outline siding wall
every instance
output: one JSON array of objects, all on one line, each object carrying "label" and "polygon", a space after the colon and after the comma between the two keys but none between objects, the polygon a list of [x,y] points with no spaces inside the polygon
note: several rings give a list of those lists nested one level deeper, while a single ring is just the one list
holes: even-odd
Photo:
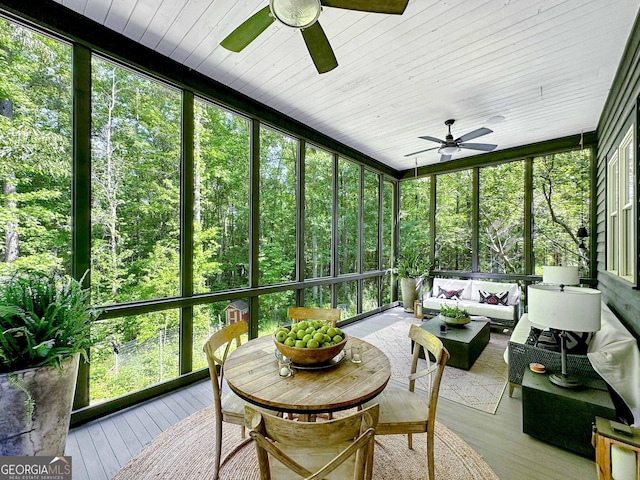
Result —
[{"label": "siding wall", "polygon": [[[600,119],[597,131],[598,135],[598,148],[596,168],[596,183],[595,216],[597,224],[596,234],[594,239],[596,250],[598,288],[602,291],[603,300],[640,340],[640,291],[637,284],[634,285],[606,272],[606,189],[607,161],[612,155],[631,125],[635,125],[635,145],[636,165],[638,165],[639,152],[639,128],[637,102],[640,95],[640,14],[636,21]],[[640,176],[636,170],[636,218],[640,212],[638,180]],[[640,222],[638,222],[636,230],[636,251],[640,254],[639,238]],[[636,271],[636,283],[638,278]]]}]

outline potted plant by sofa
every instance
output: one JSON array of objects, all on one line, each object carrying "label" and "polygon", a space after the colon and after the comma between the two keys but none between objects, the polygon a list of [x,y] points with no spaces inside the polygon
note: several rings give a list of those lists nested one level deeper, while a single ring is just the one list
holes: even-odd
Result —
[{"label": "potted plant by sofa", "polygon": [[439,317],[443,321],[448,325],[453,326],[459,326],[467,324],[471,321],[470,316],[468,310],[461,308],[457,305],[453,306],[449,305],[441,304]]},{"label": "potted plant by sofa", "polygon": [[396,272],[397,276],[400,280],[401,296],[404,310],[407,312],[414,312],[414,303],[418,295],[418,291],[422,282],[428,273],[430,266],[426,256],[419,254],[406,254],[398,257],[396,261]]},{"label": "potted plant by sofa", "polygon": [[0,455],[22,456],[26,455],[63,456],[69,423],[80,355],[87,357],[87,350],[92,344],[89,328],[99,313],[90,307],[89,294],[79,281],[63,275],[22,270],[10,277],[0,279]]}]

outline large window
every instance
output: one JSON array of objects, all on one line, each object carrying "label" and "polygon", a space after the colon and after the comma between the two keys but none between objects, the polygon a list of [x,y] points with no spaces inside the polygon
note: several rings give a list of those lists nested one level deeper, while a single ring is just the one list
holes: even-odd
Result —
[{"label": "large window", "polygon": [[580,276],[589,276],[589,258],[586,245],[581,247],[582,240],[576,234],[581,225],[590,225],[590,204],[589,200],[590,186],[590,155],[588,150],[582,150],[538,157],[533,160],[534,190],[533,195],[534,234],[533,243],[536,274],[541,274],[543,265],[580,266]]},{"label": "large window", "polygon": [[269,294],[259,296],[259,320],[258,322],[259,336],[266,335],[273,333],[278,326],[289,324],[291,323],[287,316],[288,307],[295,305],[295,296],[293,291],[286,291]]},{"label": "large window", "polygon": [[394,211],[393,213],[394,203],[393,199],[394,191],[394,187],[392,182],[386,180],[383,182],[382,201],[382,240],[382,263],[381,268],[386,269],[391,268],[391,263],[393,252],[394,241],[393,237],[394,233]]},{"label": "large window", "polygon": [[0,128],[0,275],[9,274],[21,267],[47,270],[54,268],[70,273],[71,229],[71,50],[69,46],[0,19]]},{"label": "large window", "polygon": [[315,278],[326,277],[331,274],[332,205],[333,155],[313,146],[307,145],[305,155],[305,233],[304,237],[305,243],[304,253],[305,265],[305,278]]},{"label": "large window", "polygon": [[249,125],[246,119],[200,100],[195,102],[194,157],[194,263],[194,293],[216,291],[248,286],[249,266],[249,175],[250,166],[249,155]]},{"label": "large window", "polygon": [[379,175],[365,169],[364,178],[364,196],[363,203],[364,207],[363,214],[363,271],[377,270],[379,267],[379,249],[378,245],[379,237]]},{"label": "large window", "polygon": [[138,390],[177,377],[179,361],[179,311],[174,309],[134,316],[129,316],[98,323],[95,330],[97,335],[106,340],[92,349],[91,354],[90,385],[91,403],[96,403]]},{"label": "large window", "polygon": [[339,158],[338,163],[338,260],[339,274],[356,273],[358,269],[358,247],[359,243],[358,234],[358,229],[360,185],[360,168],[355,164],[343,158]]},{"label": "large window", "polygon": [[[201,305],[194,306],[193,311],[193,323],[192,332],[193,336],[192,357],[193,359],[192,366],[194,370],[207,367],[208,363],[203,348],[204,344],[209,337],[218,330],[223,327],[243,320],[248,322],[249,318],[248,309],[248,299],[239,299],[229,302],[217,302]],[[246,335],[241,338],[243,344],[247,339]]]},{"label": "large window", "polygon": [[634,153],[633,126],[627,133],[616,151],[608,163],[607,174],[607,210],[608,214],[607,229],[607,270],[633,283],[635,272],[635,233],[636,229],[635,220],[635,169],[636,161]]},{"label": "large window", "polygon": [[180,176],[180,148],[181,100],[179,92],[160,83],[104,60],[95,57],[92,62],[92,257],[92,300],[99,305],[174,296],[179,294]]},{"label": "large window", "polygon": [[430,229],[431,195],[431,177],[427,177],[401,183],[400,188],[401,195],[400,206],[400,255],[416,254],[425,259],[429,256],[431,241]]},{"label": "large window", "polygon": [[260,285],[267,285],[295,280],[296,264],[296,194],[298,143],[296,139],[269,128],[261,127],[260,133]]},{"label": "large window", "polygon": [[339,283],[336,287],[337,295],[337,306],[342,312],[341,318],[344,319],[354,316],[358,313],[357,309],[358,289],[358,281],[350,281],[348,282]]},{"label": "large window", "polygon": [[483,272],[509,274],[519,274],[524,273],[524,167],[523,161],[518,161],[480,169],[479,228],[479,271]]},{"label": "large window", "polygon": [[437,175],[436,180],[436,221],[435,244],[436,250],[435,269],[471,271],[472,265],[471,251],[472,228],[472,200],[471,196],[472,170],[464,170],[459,172]]}]

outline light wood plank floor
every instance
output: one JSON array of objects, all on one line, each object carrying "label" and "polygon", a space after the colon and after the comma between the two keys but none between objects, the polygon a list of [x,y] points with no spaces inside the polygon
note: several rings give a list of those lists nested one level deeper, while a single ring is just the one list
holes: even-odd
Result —
[{"label": "light wood plank floor", "polygon": [[[443,398],[438,403],[437,419],[457,434],[479,452],[502,480],[587,480],[596,478],[594,462],[539,441],[522,432],[521,405],[521,392],[517,388],[511,399],[505,392],[495,415],[469,408]],[[65,454],[73,456],[73,480],[110,480],[122,466],[162,431],[198,410],[212,404],[212,391],[209,381],[203,381],[189,387],[70,430]],[[351,334],[360,337],[385,327],[407,315],[401,308],[396,308],[353,324],[345,329]]]}]

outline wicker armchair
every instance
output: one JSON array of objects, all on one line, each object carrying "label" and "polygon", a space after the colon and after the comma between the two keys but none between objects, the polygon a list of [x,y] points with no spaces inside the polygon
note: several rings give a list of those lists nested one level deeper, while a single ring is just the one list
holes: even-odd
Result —
[{"label": "wicker armchair", "polygon": [[[560,352],[552,351],[531,345],[513,342],[511,340],[508,344],[508,368],[509,396],[511,396],[516,385],[521,386],[525,369],[528,368],[530,363],[540,363],[544,365],[548,371],[553,371],[557,372],[561,371],[561,356]],[[594,378],[601,378],[594,370],[586,355],[567,354],[567,373],[579,376]]]}]

